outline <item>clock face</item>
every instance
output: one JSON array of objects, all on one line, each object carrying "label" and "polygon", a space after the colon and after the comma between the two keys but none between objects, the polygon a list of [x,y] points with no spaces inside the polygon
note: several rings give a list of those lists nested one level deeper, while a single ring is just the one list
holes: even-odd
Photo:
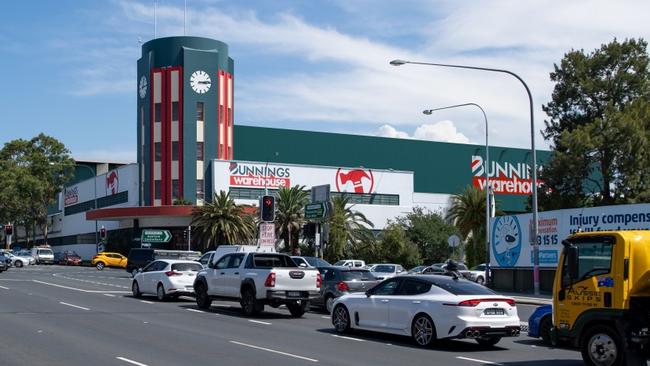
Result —
[{"label": "clock face", "polygon": [[517,262],[521,253],[522,241],[522,234],[520,225],[518,219],[513,216],[502,216],[496,218],[493,227],[492,242],[493,254],[498,263],[503,267],[513,267]]},{"label": "clock face", "polygon": [[210,77],[206,72],[201,70],[198,70],[191,74],[190,80],[190,84],[192,88],[196,93],[200,94],[204,94],[209,90],[211,85],[211,81]]},{"label": "clock face", "polygon": [[140,98],[145,98],[145,97],[147,93],[147,78],[144,76],[142,76],[139,83],[139,94]]}]

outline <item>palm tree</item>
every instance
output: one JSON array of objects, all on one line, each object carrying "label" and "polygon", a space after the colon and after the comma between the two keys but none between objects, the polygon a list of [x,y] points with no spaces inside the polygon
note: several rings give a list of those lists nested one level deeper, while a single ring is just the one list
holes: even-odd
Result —
[{"label": "palm tree", "polygon": [[326,254],[328,260],[333,261],[344,257],[353,251],[354,247],[359,243],[373,241],[374,237],[370,228],[374,227],[373,223],[368,220],[362,213],[352,210],[353,205],[349,205],[349,197],[343,195],[332,198],[332,213],[329,220],[330,228],[329,241],[327,245]]},{"label": "palm tree", "polygon": [[203,206],[196,207],[193,212],[193,219],[191,225],[195,227],[197,238],[200,242],[203,250],[226,244],[247,244],[255,239],[256,229],[253,216],[245,211],[245,207],[236,205],[233,199],[225,191],[220,191],[219,194],[214,194],[212,201],[207,203]]},{"label": "palm tree", "polygon": [[291,253],[295,253],[298,246],[299,232],[305,222],[304,217],[304,206],[309,202],[307,198],[308,194],[304,189],[306,187],[297,185],[290,188],[282,187],[278,190],[278,198],[275,221],[276,223],[276,230],[279,237],[283,238],[285,251],[291,249]]},{"label": "palm tree", "polygon": [[453,195],[451,199],[451,206],[446,216],[459,230],[464,241],[471,237],[471,244],[466,250],[468,265],[475,265],[485,260],[484,240],[485,234],[486,212],[486,191],[482,191],[472,186],[468,185],[462,193]]}]

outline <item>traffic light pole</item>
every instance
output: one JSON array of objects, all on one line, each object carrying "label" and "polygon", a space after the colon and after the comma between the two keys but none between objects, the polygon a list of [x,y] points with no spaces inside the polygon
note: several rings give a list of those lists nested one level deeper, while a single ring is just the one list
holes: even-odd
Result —
[{"label": "traffic light pole", "polygon": [[187,241],[188,247],[188,251],[191,251],[191,226],[192,225],[188,226],[187,231],[188,234],[187,235],[188,243]]}]

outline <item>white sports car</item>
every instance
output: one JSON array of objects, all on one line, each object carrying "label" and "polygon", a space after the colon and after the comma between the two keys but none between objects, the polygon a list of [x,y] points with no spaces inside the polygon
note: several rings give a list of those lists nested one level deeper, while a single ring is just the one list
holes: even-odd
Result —
[{"label": "white sports car", "polygon": [[427,346],[440,339],[474,339],[482,346],[492,346],[499,342],[501,338],[518,336],[520,332],[520,322],[514,300],[497,294],[487,288],[465,279],[439,275],[404,275],[385,280],[365,293],[354,293],[342,296],[335,301],[332,313],[332,322],[337,332],[343,333],[351,329],[361,329],[403,335],[412,336],[418,345]]}]

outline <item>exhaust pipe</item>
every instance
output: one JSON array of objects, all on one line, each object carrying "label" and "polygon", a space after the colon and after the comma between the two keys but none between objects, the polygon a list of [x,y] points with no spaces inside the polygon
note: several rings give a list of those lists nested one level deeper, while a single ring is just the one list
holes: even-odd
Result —
[{"label": "exhaust pipe", "polygon": [[474,331],[473,336],[475,337],[473,338],[478,338],[480,336],[480,332],[478,331]]},{"label": "exhaust pipe", "polygon": [[468,330],[465,335],[468,338],[473,338],[473,334],[471,330]]}]

